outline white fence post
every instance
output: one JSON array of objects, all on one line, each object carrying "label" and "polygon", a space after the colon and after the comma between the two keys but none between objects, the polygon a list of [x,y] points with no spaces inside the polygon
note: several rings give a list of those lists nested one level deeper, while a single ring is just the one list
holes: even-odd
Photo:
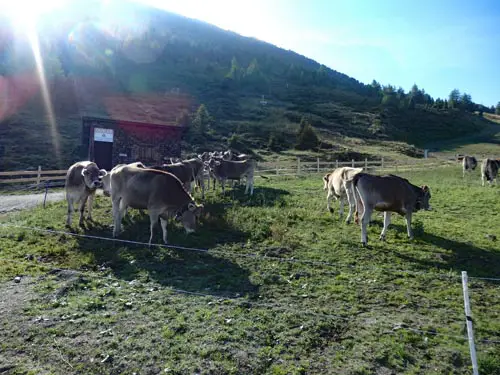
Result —
[{"label": "white fence post", "polygon": [[352,160],[352,168],[356,167],[355,166],[355,162],[353,158]]},{"label": "white fence post", "polygon": [[276,163],[276,173],[277,177],[279,173],[279,165],[280,164]]},{"label": "white fence post", "polygon": [[365,158],[365,162],[364,171],[366,172],[368,169],[368,165],[367,158]]},{"label": "white fence post", "polygon": [[38,166],[37,181],[37,186],[40,185],[41,179],[41,166]]},{"label": "white fence post", "polygon": [[317,173],[321,172],[320,171],[320,162],[318,157],[317,159]]},{"label": "white fence post", "polygon": [[467,281],[468,281],[467,272],[462,270],[462,284],[463,288],[464,304],[466,319],[467,328],[469,345],[470,349],[470,353],[474,375],[478,375],[478,369],[477,360],[474,341],[471,312],[470,305]]}]

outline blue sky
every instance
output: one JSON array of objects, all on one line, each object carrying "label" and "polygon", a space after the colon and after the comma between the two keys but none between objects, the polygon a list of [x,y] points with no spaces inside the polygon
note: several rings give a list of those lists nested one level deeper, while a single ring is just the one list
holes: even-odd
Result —
[{"label": "blue sky", "polygon": [[383,84],[392,84],[408,90],[415,83],[435,98],[447,96],[454,87],[470,94],[475,102],[490,106],[500,101],[500,0],[434,0],[405,1],[389,0],[344,1],[326,0],[254,0],[250,1],[210,0],[138,0],[190,17],[202,20],[247,36],[251,36],[297,52],[366,83],[370,83],[374,79]]}]

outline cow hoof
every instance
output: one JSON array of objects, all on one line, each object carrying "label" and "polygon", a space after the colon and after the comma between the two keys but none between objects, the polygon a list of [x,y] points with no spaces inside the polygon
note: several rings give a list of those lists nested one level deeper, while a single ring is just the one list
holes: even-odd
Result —
[{"label": "cow hoof", "polygon": [[383,235],[380,235],[379,240],[381,241],[385,241],[386,239],[387,238]]},{"label": "cow hoof", "polygon": [[327,209],[329,210],[329,212],[333,214],[334,213],[334,209],[332,208]]},{"label": "cow hoof", "polygon": [[368,242],[362,242],[362,247],[365,248],[368,246],[367,243]]}]

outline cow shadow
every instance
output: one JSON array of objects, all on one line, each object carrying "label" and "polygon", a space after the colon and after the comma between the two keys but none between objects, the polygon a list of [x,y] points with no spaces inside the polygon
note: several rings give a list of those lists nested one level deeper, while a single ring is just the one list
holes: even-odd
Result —
[{"label": "cow shadow", "polygon": [[[470,276],[481,277],[498,277],[500,268],[500,252],[496,252],[490,249],[480,247],[468,242],[464,242],[430,233],[425,231],[422,222],[415,221],[412,225],[415,238],[413,243],[425,243],[430,244],[439,249],[448,250],[447,254],[438,253],[435,260],[427,259],[420,259],[407,254],[395,252],[395,255],[402,259],[411,263],[420,265],[423,270],[432,268],[449,270],[452,269],[459,272],[466,270]],[[407,238],[405,224],[390,224],[389,231],[396,232],[396,238]],[[383,220],[373,220],[370,225],[381,229],[383,226]]]},{"label": "cow shadow", "polygon": [[254,189],[253,195],[245,194],[245,184],[235,185],[235,188],[227,188],[224,196],[220,190],[215,193],[224,201],[225,206],[230,206],[236,203],[242,206],[253,207],[273,207],[277,205],[285,205],[284,197],[291,194],[286,190],[269,187],[255,186]]},{"label": "cow shadow", "polygon": [[[235,228],[223,218],[224,208],[222,204],[208,204],[204,207],[209,209],[209,214],[202,217],[195,233],[187,235],[180,224],[169,221],[168,230],[169,243],[183,248],[171,248],[167,246],[147,245],[149,238],[149,216],[130,209],[131,222],[124,220],[123,231],[117,239],[131,242],[112,241],[112,225],[95,222],[86,224],[85,235],[108,238],[109,240],[82,237],[78,237],[78,251],[88,253],[93,259],[94,269],[109,269],[115,277],[129,281],[139,278],[156,282],[162,285],[190,292],[210,294],[218,296],[253,295],[258,292],[258,287],[250,282],[250,271],[237,264],[236,257],[222,256],[207,250],[217,245],[237,246],[248,239],[248,234]],[[153,243],[162,243],[161,229],[158,225],[154,238]]]}]

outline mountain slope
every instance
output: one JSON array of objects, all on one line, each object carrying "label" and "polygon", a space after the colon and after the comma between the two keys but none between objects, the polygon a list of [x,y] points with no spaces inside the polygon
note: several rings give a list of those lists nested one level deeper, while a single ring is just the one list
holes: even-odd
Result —
[{"label": "mountain slope", "polygon": [[[170,95],[182,95],[189,98],[189,112],[194,112],[199,104],[205,103],[214,120],[204,142],[188,146],[199,150],[209,144],[224,142],[233,133],[239,134],[248,147],[264,147],[272,136],[279,137],[282,148],[293,147],[298,123],[304,115],[319,130],[325,142],[337,134],[367,138],[400,140],[424,146],[428,141],[466,135],[482,128],[487,120],[456,109],[432,108],[432,101],[418,101],[409,93],[389,92],[384,88],[364,84],[296,53],[278,48],[270,44],[220,29],[211,25],[159,10],[122,2],[92,3],[76,1],[71,8],[63,8],[47,16],[38,28],[45,73],[56,119],[60,146],[60,157],[54,160],[55,136],[48,128],[40,89],[28,39],[4,22],[0,52],[1,72],[11,97],[14,87],[20,87],[19,92],[25,92],[31,86],[31,93],[15,100],[9,97],[9,110],[0,113],[0,169],[22,168],[34,165],[63,166],[85,154],[77,148],[80,140],[78,117],[85,114],[114,117],[118,114],[107,106],[109,97],[133,98],[146,95],[154,100]],[[19,138],[29,142],[31,153],[19,155]],[[10,83],[22,74],[31,77],[28,84]],[[173,113],[169,117],[178,118],[181,113]],[[267,104],[261,104],[263,95]]]}]

